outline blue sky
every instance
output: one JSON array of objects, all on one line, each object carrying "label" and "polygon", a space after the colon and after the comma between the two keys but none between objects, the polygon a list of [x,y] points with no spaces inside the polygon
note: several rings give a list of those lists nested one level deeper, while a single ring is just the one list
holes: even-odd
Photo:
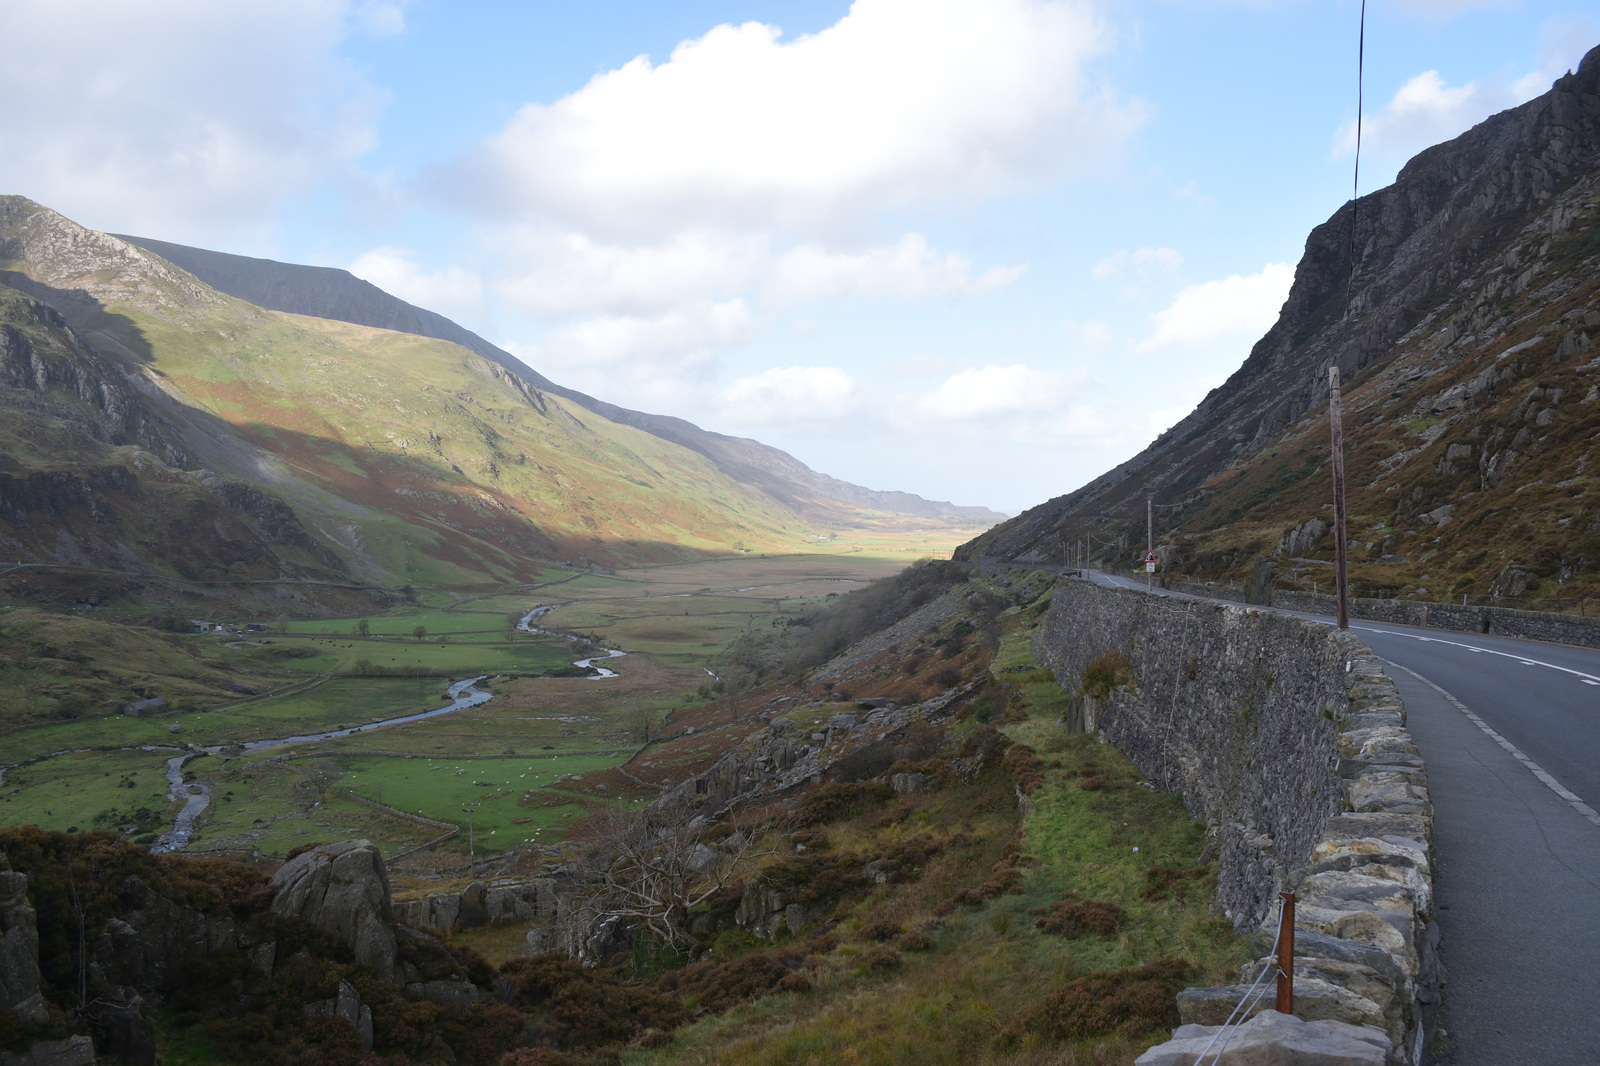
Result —
[{"label": "blue sky", "polygon": [[[1234,370],[1277,313],[1308,231],[1349,196],[1358,4],[1341,0],[860,0],[856,3],[461,3],[336,0],[97,2],[0,6],[0,39],[39,41],[0,68],[0,191],[25,194],[90,226],[287,260],[347,267],[398,295],[456,318],[559,381],[613,401],[775,444],[835,477],[1013,512],[1073,488],[1136,452]],[[1374,0],[1368,13],[1363,193],[1388,183],[1409,155],[1541,92],[1600,40],[1593,4],[1558,0]]]}]

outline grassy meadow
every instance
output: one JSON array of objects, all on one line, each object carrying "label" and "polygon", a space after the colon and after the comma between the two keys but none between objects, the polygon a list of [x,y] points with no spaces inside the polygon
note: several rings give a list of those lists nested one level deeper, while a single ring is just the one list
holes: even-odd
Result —
[{"label": "grassy meadow", "polygon": [[[582,776],[622,763],[681,710],[700,705],[707,671],[732,642],[757,627],[780,625],[797,610],[900,570],[912,557],[949,554],[952,536],[934,530],[873,534],[794,556],[747,555],[598,574],[550,567],[532,584],[466,592],[424,588],[411,608],[361,617],[269,620],[270,631],[245,637],[200,635],[34,611],[0,613],[1,681],[21,693],[59,693],[7,709],[6,763],[28,763],[7,771],[0,821],[60,828],[121,824],[143,809],[167,827],[173,814],[159,770],[170,753],[129,751],[143,745],[213,747],[366,726],[348,737],[191,759],[185,768],[213,791],[213,804],[201,820],[190,850],[253,850],[279,855],[306,841],[366,835],[392,854],[439,835],[440,830],[362,805],[352,795],[433,820],[465,825],[464,805],[474,804],[474,845],[480,853],[553,840],[592,803],[614,801]],[[450,680],[487,674],[492,701],[422,721],[383,727],[383,721],[442,706]],[[588,652],[565,633],[577,633],[628,653],[607,663],[620,677],[551,677]],[[148,693],[169,698],[171,714],[138,720],[116,713],[122,703]],[[540,605],[553,607],[537,621],[555,634],[517,633],[513,622]],[[137,690],[110,685],[105,678],[134,664],[139,664]],[[444,857],[469,850],[465,831],[439,849]],[[84,658],[44,659],[39,652],[81,648]],[[135,769],[143,794],[114,787]],[[56,703],[79,709],[73,718],[54,715]]]}]

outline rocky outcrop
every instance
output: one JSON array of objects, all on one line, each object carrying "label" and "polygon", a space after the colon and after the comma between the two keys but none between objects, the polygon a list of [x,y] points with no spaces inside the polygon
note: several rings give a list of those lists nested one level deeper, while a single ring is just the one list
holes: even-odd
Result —
[{"label": "rocky outcrop", "polygon": [[[1081,488],[1038,505],[957,550],[959,561],[993,557],[1066,564],[1078,537],[1096,535],[1095,559],[1125,562],[1145,543],[1146,498],[1156,500],[1157,532],[1207,539],[1205,572],[1241,576],[1255,552],[1272,546],[1259,535],[1266,522],[1305,523],[1303,481],[1325,477],[1330,365],[1341,370],[1351,471],[1375,469],[1370,484],[1350,484],[1350,513],[1392,517],[1397,542],[1409,529],[1420,537],[1407,546],[1415,582],[1456,553],[1482,548],[1461,520],[1442,530],[1422,517],[1452,502],[1481,513],[1528,507],[1512,494],[1542,479],[1553,485],[1572,479],[1570,447],[1593,427],[1594,410],[1577,409],[1580,397],[1600,395],[1593,359],[1596,237],[1600,235],[1600,48],[1540,97],[1489,118],[1462,135],[1417,154],[1389,186],[1344,205],[1310,233],[1280,316],[1237,371],[1142,452]],[[1540,548],[1538,567],[1547,576],[1595,565],[1576,521],[1562,529],[1552,517],[1547,535],[1566,542],[1558,552]],[[1307,548],[1304,528],[1279,548],[1285,555]],[[1215,530],[1235,522],[1240,536],[1217,536]]]},{"label": "rocky outcrop", "polygon": [[42,1021],[45,1015],[43,1000],[40,991],[36,914],[26,895],[27,878],[24,874],[9,870],[0,870],[0,1009],[12,1009],[25,1021]]},{"label": "rocky outcrop", "polygon": [[118,884],[118,895],[127,907],[120,917],[112,917],[91,944],[91,975],[109,985],[164,994],[176,987],[182,974],[187,967],[219,951],[241,946],[241,932],[230,916],[209,914],[179,905],[133,876]]},{"label": "rocky outcrop", "polygon": [[20,1054],[0,1052],[0,1066],[94,1066],[96,1059],[93,1043],[89,1037],[79,1035],[57,1040],[44,1040],[33,1043],[27,1052]]},{"label": "rocky outcrop", "polygon": [[560,893],[554,879],[544,878],[525,882],[473,883],[458,893],[435,893],[420,899],[394,903],[392,913],[395,921],[412,929],[438,936],[442,936],[477,927],[538,919],[553,919],[558,911]]},{"label": "rocky outcrop", "polygon": [[341,980],[335,996],[324,1000],[308,1002],[302,1005],[302,1013],[309,1018],[336,1018],[348,1023],[356,1033],[362,1052],[371,1052],[373,1044],[373,1023],[370,1007],[362,1003],[355,989],[348,982]]},{"label": "rocky outcrop", "polygon": [[376,846],[363,839],[316,847],[289,860],[274,875],[270,884],[276,893],[270,908],[276,914],[299,919],[331,934],[351,949],[355,960],[386,980],[398,981],[396,940],[391,925],[390,887],[384,863]]}]

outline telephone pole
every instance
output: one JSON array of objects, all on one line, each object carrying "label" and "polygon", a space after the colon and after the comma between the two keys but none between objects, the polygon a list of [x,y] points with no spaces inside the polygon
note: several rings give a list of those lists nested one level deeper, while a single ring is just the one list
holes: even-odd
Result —
[{"label": "telephone pole", "polygon": [[1330,395],[1331,461],[1334,495],[1334,520],[1337,599],[1337,627],[1348,630],[1348,584],[1347,561],[1346,506],[1345,496],[1340,378],[1338,366],[1334,364],[1329,367]]}]

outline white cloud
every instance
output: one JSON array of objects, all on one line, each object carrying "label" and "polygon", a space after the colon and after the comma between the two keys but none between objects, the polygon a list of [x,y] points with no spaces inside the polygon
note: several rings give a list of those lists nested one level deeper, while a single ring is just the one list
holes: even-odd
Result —
[{"label": "white cloud", "polygon": [[[0,96],[12,103],[0,111],[0,189],[30,196],[93,227],[212,244],[221,232],[261,232],[281,198],[310,190],[332,174],[353,173],[353,162],[371,146],[378,98],[335,54],[335,48],[363,15],[343,0],[156,0],[132,5],[119,0],[83,0],[75,3],[0,3],[0,39],[7,42],[5,63],[0,63]],[[395,31],[394,15],[378,18]]]},{"label": "white cloud", "polygon": [[748,341],[760,327],[756,317],[742,298],[719,302],[701,301],[654,316],[609,315],[592,318],[547,333],[539,354],[572,369],[602,369],[623,364],[646,376],[680,376],[703,377],[714,368],[718,351]]},{"label": "white cloud", "polygon": [[580,233],[549,235],[528,227],[494,241],[508,259],[511,276],[497,289],[512,305],[536,317],[556,317],[597,312],[654,313],[690,301],[729,295],[757,281],[771,268],[766,236],[689,229],[651,244],[637,245],[596,241]]},{"label": "white cloud", "polygon": [[1255,340],[1274,323],[1292,285],[1294,270],[1288,263],[1267,264],[1260,273],[1246,276],[1232,275],[1223,279],[1188,286],[1181,290],[1168,307],[1151,316],[1154,327],[1152,333],[1137,345],[1136,352],[1147,353],[1170,347],[1197,347],[1224,340]]},{"label": "white cloud", "polygon": [[861,252],[834,252],[810,243],[786,251],[774,264],[769,293],[777,302],[787,304],[811,302],[825,298],[884,297],[902,299],[918,299],[936,296],[960,297],[1011,284],[1023,274],[1026,265],[993,268],[974,277],[971,263],[959,254],[937,252],[922,235],[913,232],[894,245],[871,248]]},{"label": "white cloud", "polygon": [[750,424],[790,423],[840,418],[854,413],[860,404],[860,386],[847,372],[836,367],[790,366],[769,369],[759,374],[738,379],[717,394],[717,401],[727,417],[734,421]]},{"label": "white cloud", "polygon": [[[1428,70],[1410,77],[1378,112],[1362,116],[1361,151],[1389,160],[1405,160],[1427,147],[1456,136],[1494,114],[1519,105],[1547,91],[1553,81],[1577,66],[1586,48],[1596,38],[1595,22],[1586,16],[1549,19],[1541,28],[1541,44],[1537,70],[1516,77],[1504,71],[1450,87],[1438,70]],[[1350,154],[1356,148],[1356,123],[1350,119],[1335,133],[1335,153]],[[1466,6],[1442,1],[1428,7],[1457,8]]]},{"label": "white cloud", "polygon": [[1055,412],[1087,384],[1087,376],[1034,369],[1022,364],[999,366],[991,364],[983,367],[966,369],[951,376],[934,389],[916,398],[917,413],[926,418],[943,421],[985,420],[1012,416]]},{"label": "white cloud", "polygon": [[1068,321],[1062,323],[1062,327],[1069,335],[1073,346],[1086,352],[1094,353],[1103,352],[1111,346],[1112,334],[1109,326],[1105,322],[1091,320],[1084,322]]},{"label": "white cloud", "polygon": [[1083,64],[1107,47],[1107,34],[1086,0],[857,0],[842,20],[819,32],[785,42],[778,28],[756,22],[721,26],[682,44],[660,65],[641,56],[552,104],[527,104],[499,133],[457,166],[448,180],[477,191],[483,208],[496,215],[562,219],[586,232],[651,235],[699,226],[758,228],[852,218],[875,209],[1024,187],[1101,162],[1143,119],[1143,108],[1090,83]]},{"label": "white cloud", "polygon": [[1092,265],[1091,274],[1097,280],[1111,280],[1132,274],[1142,278],[1171,273],[1182,267],[1184,261],[1182,255],[1173,249],[1164,247],[1158,248],[1143,247],[1132,252],[1122,249]]},{"label": "white cloud", "polygon": [[417,265],[415,252],[383,245],[363,254],[347,267],[351,273],[404,300],[455,319],[471,319],[483,309],[483,280],[476,274],[458,266],[450,266],[428,274]]}]

